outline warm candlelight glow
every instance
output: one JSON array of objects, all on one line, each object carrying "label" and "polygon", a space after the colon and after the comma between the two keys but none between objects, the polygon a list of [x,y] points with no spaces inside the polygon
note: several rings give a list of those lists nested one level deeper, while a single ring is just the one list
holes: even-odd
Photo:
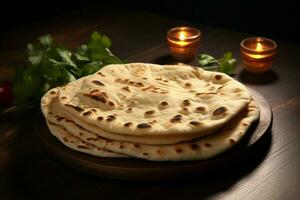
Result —
[{"label": "warm candlelight glow", "polygon": [[242,41],[241,44],[241,51],[243,59],[243,61],[247,70],[252,72],[259,73],[266,71],[271,67],[272,61],[276,52],[277,46],[275,42],[271,40],[266,38],[259,37],[257,38],[248,38]]},{"label": "warm candlelight glow", "polygon": [[256,51],[261,52],[263,49],[262,45],[259,41],[256,46]]},{"label": "warm candlelight glow", "polygon": [[186,39],[186,35],[187,35],[185,31],[180,31],[179,34],[179,40],[181,40],[181,41]]},{"label": "warm candlelight glow", "polygon": [[[263,51],[263,46],[261,42],[260,41],[259,39],[257,45],[256,43],[256,48],[255,49],[258,53]],[[260,59],[266,56],[259,54],[249,54],[247,55],[255,59]]]},{"label": "warm candlelight glow", "polygon": [[193,60],[196,56],[197,50],[199,45],[201,32],[197,29],[192,27],[177,27],[168,31],[167,38],[171,54],[176,60],[181,61],[188,61]]}]

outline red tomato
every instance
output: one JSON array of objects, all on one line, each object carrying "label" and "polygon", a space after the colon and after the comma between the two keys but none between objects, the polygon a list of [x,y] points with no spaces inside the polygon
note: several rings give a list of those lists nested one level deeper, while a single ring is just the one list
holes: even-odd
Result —
[{"label": "red tomato", "polygon": [[9,81],[5,81],[0,84],[0,104],[6,106],[10,105],[12,102],[14,98],[13,95],[12,89],[12,85]]}]

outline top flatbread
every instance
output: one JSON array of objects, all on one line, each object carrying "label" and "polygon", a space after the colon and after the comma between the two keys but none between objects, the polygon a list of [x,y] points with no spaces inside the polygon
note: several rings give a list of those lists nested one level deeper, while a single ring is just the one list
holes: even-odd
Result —
[{"label": "top flatbread", "polygon": [[179,142],[186,141],[196,138],[200,136],[199,134],[179,135],[180,134],[172,135],[144,135],[143,137],[136,135],[128,135],[113,133],[104,130],[94,125],[90,124],[84,122],[67,112],[62,108],[58,102],[58,94],[59,88],[53,88],[42,98],[41,105],[42,110],[44,115],[47,120],[54,118],[52,117],[63,116],[68,118],[68,120],[62,120],[62,117],[58,117],[58,120],[62,122],[62,123],[66,123],[70,120],[76,122],[77,126],[94,133],[95,135],[112,140],[118,141],[122,141],[133,142],[143,144],[157,144],[161,145],[166,144],[174,144]]},{"label": "top flatbread", "polygon": [[70,83],[59,89],[58,94],[59,102],[63,110],[86,123],[88,123],[110,132],[120,134],[141,136],[150,135],[171,135],[208,134],[220,127],[231,119],[243,109],[250,101],[250,94],[243,85],[232,78],[222,73],[205,71],[199,68],[186,66],[170,65],[161,66],[161,65],[138,63],[133,64],[113,65],[109,65],[92,75],[80,79]]}]

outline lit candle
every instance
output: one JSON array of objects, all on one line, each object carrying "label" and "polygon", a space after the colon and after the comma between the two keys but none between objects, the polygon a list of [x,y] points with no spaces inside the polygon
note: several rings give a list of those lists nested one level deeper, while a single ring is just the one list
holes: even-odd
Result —
[{"label": "lit candle", "polygon": [[196,56],[200,41],[201,32],[197,29],[192,27],[176,27],[169,30],[167,35],[167,39],[171,55],[177,60],[180,61],[189,61],[193,60]]},{"label": "lit candle", "polygon": [[187,35],[185,31],[180,31],[179,34],[179,38],[180,42],[184,41],[186,39],[186,35]]},{"label": "lit candle", "polygon": [[257,73],[261,73],[267,71],[271,66],[277,49],[277,45],[273,40],[265,38],[259,37],[251,37],[253,38],[248,38],[243,40],[241,43],[241,50],[243,61],[245,65],[246,70],[252,72]]}]

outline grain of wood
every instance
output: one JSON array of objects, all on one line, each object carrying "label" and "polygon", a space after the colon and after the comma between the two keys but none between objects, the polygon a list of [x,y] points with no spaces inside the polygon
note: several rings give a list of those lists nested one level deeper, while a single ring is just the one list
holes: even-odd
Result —
[{"label": "grain of wood", "polygon": [[[257,147],[253,149],[254,153],[247,158],[248,162],[203,178],[190,181],[162,183],[148,183],[124,182],[97,178],[80,173],[58,163],[50,157],[43,149],[33,130],[32,113],[25,113],[15,120],[8,122],[12,129],[17,129],[15,134],[3,143],[0,142],[1,155],[6,159],[0,159],[0,199],[34,198],[45,197],[54,198],[58,195],[62,198],[94,198],[100,195],[104,199],[114,199],[122,197],[124,199],[152,199],[156,198],[191,199],[300,199],[300,155],[300,117],[299,93],[300,89],[300,72],[299,45],[277,41],[279,49],[271,71],[263,75],[253,75],[244,71],[239,52],[239,44],[242,39],[251,36],[248,34],[195,24],[147,13],[124,10],[101,11],[66,14],[62,17],[47,20],[0,33],[0,62],[4,65],[9,67],[21,64],[26,60],[23,53],[27,43],[34,41],[37,36],[50,33],[68,47],[74,47],[85,42],[89,34],[94,30],[106,33],[110,36],[113,42],[113,51],[118,55],[131,61],[138,61],[162,63],[167,62],[174,62],[168,53],[168,49],[165,43],[165,34],[169,28],[183,24],[196,26],[202,31],[203,35],[200,46],[199,52],[206,53],[219,57],[226,51],[232,51],[239,61],[236,78],[259,92],[270,102],[274,112],[274,122],[272,132],[269,136],[263,139]],[[0,137],[9,130],[3,128],[1,123],[0,130]],[[195,60],[192,64],[196,64]]]}]

